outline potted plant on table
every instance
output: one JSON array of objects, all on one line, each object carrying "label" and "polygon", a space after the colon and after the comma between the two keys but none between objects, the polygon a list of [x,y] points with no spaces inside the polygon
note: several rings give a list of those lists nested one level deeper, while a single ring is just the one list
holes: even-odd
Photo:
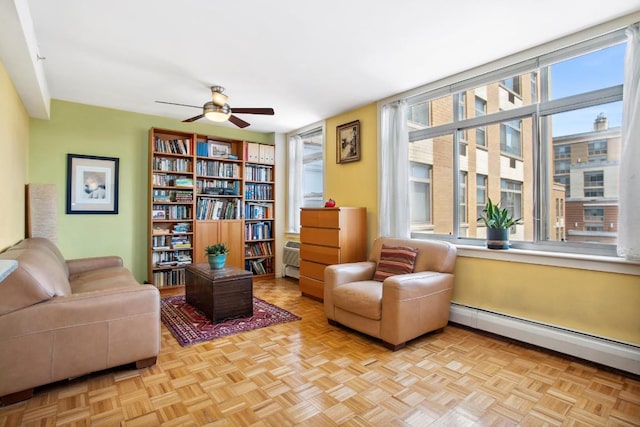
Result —
[{"label": "potted plant on table", "polygon": [[209,264],[212,269],[220,269],[224,267],[226,260],[227,254],[229,250],[225,243],[215,243],[217,244],[206,246],[205,251],[208,256],[208,260]]},{"label": "potted plant on table", "polygon": [[515,219],[506,208],[501,208],[498,204],[494,204],[490,197],[483,210],[484,215],[476,220],[483,221],[487,229],[487,247],[490,249],[509,249],[509,229],[516,224],[521,224],[522,217]]}]

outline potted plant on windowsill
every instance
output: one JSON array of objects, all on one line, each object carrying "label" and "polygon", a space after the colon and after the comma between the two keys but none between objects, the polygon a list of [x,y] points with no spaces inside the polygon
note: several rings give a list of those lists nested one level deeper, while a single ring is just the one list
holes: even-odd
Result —
[{"label": "potted plant on windowsill", "polygon": [[229,250],[225,243],[215,243],[217,244],[206,246],[205,251],[208,256],[208,260],[209,264],[212,269],[220,269],[224,267],[226,260],[227,254]]},{"label": "potted plant on windowsill", "polygon": [[521,223],[521,218],[515,219],[506,208],[500,208],[498,204],[495,204],[489,199],[483,210],[484,215],[479,217],[477,221],[483,221],[487,229],[487,247],[490,249],[509,249],[509,229],[513,226]]}]

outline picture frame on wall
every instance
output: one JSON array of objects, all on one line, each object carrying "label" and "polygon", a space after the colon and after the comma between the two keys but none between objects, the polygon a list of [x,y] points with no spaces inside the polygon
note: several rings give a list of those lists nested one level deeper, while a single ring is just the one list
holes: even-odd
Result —
[{"label": "picture frame on wall", "polygon": [[66,214],[118,214],[119,158],[74,154],[67,154],[67,187]]},{"label": "picture frame on wall", "polygon": [[359,161],[361,157],[360,128],[360,121],[356,120],[339,126],[337,126],[336,137],[336,155],[338,164]]}]

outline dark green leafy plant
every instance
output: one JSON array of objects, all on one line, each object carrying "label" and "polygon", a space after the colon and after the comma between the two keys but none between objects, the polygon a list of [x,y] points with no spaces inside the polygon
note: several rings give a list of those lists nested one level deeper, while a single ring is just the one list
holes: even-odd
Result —
[{"label": "dark green leafy plant", "polygon": [[495,204],[489,199],[484,209],[483,208],[484,216],[478,217],[478,221],[482,220],[487,228],[496,229],[506,229],[521,223],[522,218],[514,219],[507,208],[500,208],[498,204]]},{"label": "dark green leafy plant", "polygon": [[225,244],[226,243],[215,243],[217,244],[207,246],[205,249],[206,254],[211,255],[220,255],[225,254],[229,252],[229,250]]}]

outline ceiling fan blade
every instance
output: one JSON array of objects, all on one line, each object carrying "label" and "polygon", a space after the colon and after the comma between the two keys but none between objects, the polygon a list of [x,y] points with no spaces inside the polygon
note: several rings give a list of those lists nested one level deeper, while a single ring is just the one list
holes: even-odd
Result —
[{"label": "ceiling fan blade", "polygon": [[204,114],[200,114],[198,115],[184,120],[181,122],[192,122],[198,120],[203,117],[204,117]]},{"label": "ceiling fan blade", "polygon": [[250,124],[247,122],[233,115],[231,115],[228,120],[232,123],[241,128],[244,128],[249,126]]},{"label": "ceiling fan blade", "polygon": [[175,105],[188,107],[197,108],[202,108],[202,106],[196,106],[184,104],[178,103],[169,102],[161,101],[156,101],[154,102],[159,103],[171,105]]},{"label": "ceiling fan blade", "polygon": [[273,108],[232,108],[232,112],[239,114],[255,114],[270,115],[274,115],[274,111]]}]

